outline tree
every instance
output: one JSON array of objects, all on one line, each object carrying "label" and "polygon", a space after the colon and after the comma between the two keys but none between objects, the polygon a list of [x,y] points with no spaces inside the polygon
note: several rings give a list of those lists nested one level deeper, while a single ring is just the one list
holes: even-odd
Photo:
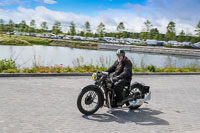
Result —
[{"label": "tree", "polygon": [[101,22],[98,26],[96,32],[97,30],[97,34],[100,36],[98,37],[103,37],[105,34],[105,25]]},{"label": "tree", "polygon": [[86,37],[91,36],[91,31],[90,24],[87,20],[84,25],[84,32],[86,36]]},{"label": "tree", "polygon": [[148,37],[146,38],[150,39],[159,40],[159,32],[157,28],[152,28],[148,34]]},{"label": "tree", "polygon": [[171,21],[171,23],[170,21],[167,27],[166,37],[166,41],[173,40],[177,39],[176,38],[176,32],[175,27],[175,23]]},{"label": "tree", "polygon": [[72,35],[76,35],[76,26],[74,22],[72,21],[70,24],[69,34]]},{"label": "tree", "polygon": [[45,22],[42,22],[40,26],[41,26],[42,33],[48,30],[47,22],[43,21]]},{"label": "tree", "polygon": [[124,23],[122,22],[120,22],[117,27],[116,29],[118,33],[119,32],[122,33],[125,29]]},{"label": "tree", "polygon": [[165,41],[166,39],[165,38],[165,34],[159,34],[159,40]]},{"label": "tree", "polygon": [[25,32],[29,32],[29,26],[27,24],[24,30]]},{"label": "tree", "polygon": [[179,42],[184,42],[185,40],[185,33],[183,29],[179,34],[178,39]]},{"label": "tree", "polygon": [[124,31],[121,33],[121,37],[123,38],[127,38],[128,36],[128,32]]},{"label": "tree", "polygon": [[84,31],[82,31],[78,34],[81,36],[85,36],[85,35]]},{"label": "tree", "polygon": [[31,20],[30,25],[30,27],[35,28],[36,28],[35,20]]},{"label": "tree", "polygon": [[195,31],[197,36],[200,37],[200,21],[199,21],[196,27],[196,30]]},{"label": "tree", "polygon": [[[125,37],[126,35],[126,33],[124,33],[125,27],[123,22],[120,22],[117,27],[116,30],[117,31],[116,36],[118,38]],[[122,35],[122,33],[123,33],[123,34]]]},{"label": "tree", "polygon": [[149,38],[148,35],[153,26],[149,20],[146,20],[144,23],[144,27],[141,33],[139,34],[141,34],[140,37],[142,39],[148,39]]},{"label": "tree", "polygon": [[149,20],[146,20],[144,23],[145,27],[144,28],[144,32],[150,32],[150,31],[153,26]]},{"label": "tree", "polygon": [[4,20],[2,19],[0,19],[0,33],[2,34],[4,30]]},{"label": "tree", "polygon": [[139,38],[142,40],[142,39],[146,39],[147,37],[146,36],[146,32],[140,32]]},{"label": "tree", "polygon": [[61,30],[61,23],[59,21],[55,21],[53,26],[52,29],[52,33],[58,35],[56,34],[62,33]]},{"label": "tree", "polygon": [[22,32],[24,32],[27,26],[25,20],[22,20],[20,24],[19,25],[19,30]]},{"label": "tree", "polygon": [[200,41],[199,37],[195,37],[193,36],[190,41],[192,43],[196,43]]},{"label": "tree", "polygon": [[11,20],[9,20],[8,27],[8,31],[10,32],[14,31],[14,22]]},{"label": "tree", "polygon": [[36,24],[35,25],[35,20],[31,20],[29,29],[28,30],[30,33],[35,32]]}]

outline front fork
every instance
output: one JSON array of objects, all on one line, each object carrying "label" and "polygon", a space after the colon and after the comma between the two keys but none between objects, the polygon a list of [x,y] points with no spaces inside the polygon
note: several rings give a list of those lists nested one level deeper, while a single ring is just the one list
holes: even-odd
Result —
[{"label": "front fork", "polygon": [[107,98],[106,96],[107,102],[108,109],[109,108],[111,108],[111,100],[110,95],[111,97],[111,92],[109,90],[107,93]]}]

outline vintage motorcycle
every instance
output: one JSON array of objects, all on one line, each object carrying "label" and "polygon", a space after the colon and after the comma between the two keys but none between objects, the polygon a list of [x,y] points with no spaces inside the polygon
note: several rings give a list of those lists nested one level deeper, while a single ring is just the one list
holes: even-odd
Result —
[{"label": "vintage motorcycle", "polygon": [[137,82],[124,86],[122,91],[123,99],[120,103],[117,103],[117,108],[116,106],[115,99],[116,95],[114,89],[113,90],[114,83],[111,76],[106,72],[98,72],[93,74],[92,73],[92,78],[95,82],[95,84],[93,85],[89,85],[85,87],[82,88],[77,100],[77,106],[80,112],[86,115],[90,115],[95,113],[99,108],[104,106],[110,108],[108,109],[119,108],[124,108],[123,105],[125,105],[125,108],[134,109],[138,109],[143,103],[147,103],[151,98],[151,96],[150,87],[143,84]]}]

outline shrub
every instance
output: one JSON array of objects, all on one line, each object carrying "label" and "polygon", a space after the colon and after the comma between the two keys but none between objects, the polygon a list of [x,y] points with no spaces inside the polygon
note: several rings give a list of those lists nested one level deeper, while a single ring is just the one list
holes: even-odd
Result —
[{"label": "shrub", "polygon": [[182,68],[180,72],[193,72],[191,71],[187,68]]},{"label": "shrub", "polygon": [[149,70],[151,72],[155,72],[156,71],[156,67],[153,65],[149,65],[151,66],[147,66],[147,70]]},{"label": "shrub", "polygon": [[164,72],[175,72],[175,69],[172,67],[168,67],[164,69]]},{"label": "shrub", "polygon": [[134,66],[133,65],[132,72],[142,72],[142,68],[136,67],[138,66]]},{"label": "shrub", "polygon": [[3,70],[2,73],[18,73],[19,71],[15,69],[9,69],[7,70]]},{"label": "shrub", "polygon": [[22,73],[34,73],[33,69],[26,68],[22,70]]},{"label": "shrub", "polygon": [[15,61],[14,61],[10,59],[11,60],[4,59],[2,60],[0,60],[0,72],[11,69],[17,70],[17,69]]},{"label": "shrub", "polygon": [[197,64],[191,64],[186,67],[186,68],[193,72],[198,72],[200,68]]},{"label": "shrub", "polygon": [[162,72],[165,71],[161,68],[155,68],[155,72]]}]

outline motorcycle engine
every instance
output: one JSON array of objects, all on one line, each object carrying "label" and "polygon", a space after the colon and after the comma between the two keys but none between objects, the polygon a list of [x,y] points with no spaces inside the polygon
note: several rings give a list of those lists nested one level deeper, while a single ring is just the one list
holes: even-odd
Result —
[{"label": "motorcycle engine", "polygon": [[112,87],[112,82],[111,81],[107,81],[106,84],[107,87],[110,88]]}]

